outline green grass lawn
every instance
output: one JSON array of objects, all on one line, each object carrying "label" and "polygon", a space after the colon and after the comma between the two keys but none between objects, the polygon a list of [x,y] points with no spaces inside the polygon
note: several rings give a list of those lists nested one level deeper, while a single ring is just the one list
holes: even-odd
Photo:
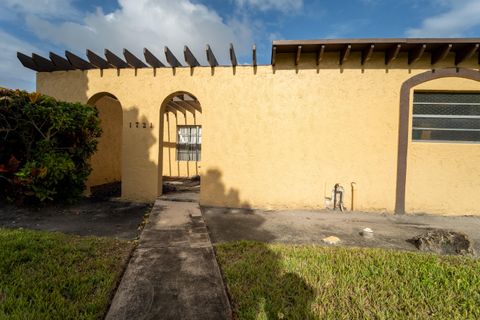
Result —
[{"label": "green grass lawn", "polygon": [[216,249],[217,257],[226,281],[236,319],[428,319],[480,319],[480,261],[465,257],[456,257],[378,249],[352,248],[269,244],[241,241],[217,245]]},{"label": "green grass lawn", "polygon": [[133,245],[129,242],[103,238],[74,236],[57,233],[21,230],[0,229],[0,319],[101,319],[107,310],[110,299]]}]

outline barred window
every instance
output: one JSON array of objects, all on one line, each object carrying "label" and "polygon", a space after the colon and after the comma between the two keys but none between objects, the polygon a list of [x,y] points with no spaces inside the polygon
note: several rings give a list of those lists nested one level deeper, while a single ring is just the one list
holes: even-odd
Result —
[{"label": "barred window", "polygon": [[177,128],[177,143],[176,147],[177,153],[177,161],[201,161],[201,126],[180,126],[180,124]]},{"label": "barred window", "polygon": [[412,138],[416,141],[451,141],[474,142],[480,142],[480,93],[465,93],[415,92],[413,104],[413,127]]}]

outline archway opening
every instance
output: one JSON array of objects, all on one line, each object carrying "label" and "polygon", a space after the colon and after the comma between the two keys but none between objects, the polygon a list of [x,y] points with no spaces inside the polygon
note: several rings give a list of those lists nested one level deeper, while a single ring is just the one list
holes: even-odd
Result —
[{"label": "archway opening", "polygon": [[160,115],[160,133],[161,141],[159,153],[159,190],[158,194],[167,197],[180,197],[197,201],[200,188],[200,166],[202,158],[201,154],[202,138],[202,108],[197,98],[193,95],[187,92],[175,92],[167,97],[162,104]]},{"label": "archway opening", "polygon": [[[410,205],[406,207],[407,187],[407,163],[409,158],[426,163],[428,170],[419,170],[409,164],[410,176],[425,177],[427,188],[410,185],[410,193],[419,194],[420,189],[425,189],[429,200],[439,203],[445,203],[445,199],[457,199],[455,204],[441,208],[436,205],[426,206],[426,201],[421,200],[421,207],[424,211],[448,214],[456,210],[467,212],[475,212],[479,209],[459,209],[457,204],[462,203],[470,204],[471,195],[469,192],[479,190],[475,187],[454,189],[450,187],[469,185],[471,175],[466,164],[479,157],[470,155],[467,162],[458,159],[458,155],[465,155],[471,151],[478,151],[475,145],[449,141],[439,143],[425,142],[421,141],[415,146],[411,140],[420,138],[420,131],[430,131],[425,129],[432,129],[432,125],[425,126],[417,121],[414,127],[411,101],[415,102],[415,98],[411,100],[411,96],[416,91],[439,92],[479,92],[478,86],[470,87],[465,83],[452,87],[452,83],[437,87],[417,87],[425,83],[444,78],[454,78],[472,80],[474,84],[480,82],[480,75],[477,70],[457,68],[447,68],[417,74],[403,83],[400,93],[399,131],[398,139],[396,196],[395,213],[402,214],[409,212],[414,212],[412,204],[412,197],[410,197]],[[464,102],[458,101],[450,102],[448,109],[458,116],[434,112],[433,116],[441,119],[465,117],[472,118],[471,114],[465,115],[454,106],[465,106]],[[446,184],[449,191],[444,195],[432,196],[432,190],[444,190],[439,185],[438,174],[432,174],[433,169],[443,173],[449,173],[452,177]],[[457,123],[452,127],[443,127],[437,124],[437,129],[442,129],[448,131],[454,131],[448,129],[462,129],[459,131],[474,131],[460,128]],[[452,171],[447,162],[454,160],[453,166],[457,168],[463,168],[461,175]],[[410,155],[413,149],[425,149],[427,157],[422,157],[417,153]],[[443,168],[438,169],[432,161],[437,161]],[[457,200],[466,196],[468,200],[462,201]],[[446,152],[448,157],[442,156],[440,152]],[[459,176],[466,176],[463,183]],[[438,101],[434,101],[433,105],[438,106]],[[420,112],[420,116],[425,117],[424,112]],[[427,107],[433,104],[427,102]],[[469,125],[468,128],[477,130]],[[433,175],[435,179],[430,179]]]},{"label": "archway opening", "polygon": [[92,196],[98,198],[102,198],[121,197],[122,165],[122,141],[123,119],[123,113],[121,104],[115,96],[106,92],[98,93],[91,97],[87,103],[97,108],[99,115],[102,133],[97,146],[97,150],[90,160],[92,171],[87,181],[87,185]]}]

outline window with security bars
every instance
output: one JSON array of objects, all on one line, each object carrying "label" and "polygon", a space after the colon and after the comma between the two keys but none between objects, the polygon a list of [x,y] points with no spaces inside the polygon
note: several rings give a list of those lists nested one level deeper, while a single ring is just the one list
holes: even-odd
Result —
[{"label": "window with security bars", "polygon": [[201,161],[201,126],[177,126],[177,142],[176,146],[177,154],[177,161]]},{"label": "window with security bars", "polygon": [[431,141],[480,142],[480,93],[465,93],[415,92],[413,104],[413,127],[412,138],[416,141]]}]

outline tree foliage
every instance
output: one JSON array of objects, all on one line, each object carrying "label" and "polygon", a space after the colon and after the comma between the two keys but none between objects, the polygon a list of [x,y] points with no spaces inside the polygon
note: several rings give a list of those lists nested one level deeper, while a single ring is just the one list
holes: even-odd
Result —
[{"label": "tree foliage", "polygon": [[0,198],[17,202],[32,201],[41,202],[55,200],[68,200],[79,196],[85,188],[85,182],[91,171],[89,159],[96,150],[97,142],[101,132],[97,108],[86,104],[62,102],[41,94],[0,88]]}]

